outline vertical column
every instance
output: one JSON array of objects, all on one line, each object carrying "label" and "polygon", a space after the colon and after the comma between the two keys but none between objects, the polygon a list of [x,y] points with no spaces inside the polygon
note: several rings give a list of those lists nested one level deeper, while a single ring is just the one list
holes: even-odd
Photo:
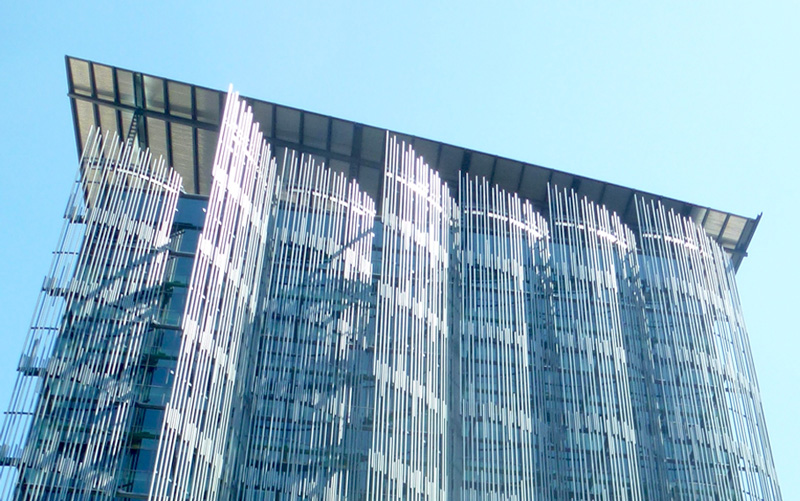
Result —
[{"label": "vertical column", "polygon": [[387,139],[383,200],[383,250],[378,293],[374,372],[376,381],[374,424],[369,462],[367,498],[446,499],[448,495],[448,454],[453,445],[448,443],[449,410],[448,375],[452,363],[448,348],[452,334],[449,323],[449,311],[451,307],[450,257],[452,234],[458,227],[458,211],[447,187],[411,148],[391,137]]},{"label": "vertical column", "polygon": [[551,189],[550,196],[553,280],[553,299],[555,310],[555,335],[563,414],[555,417],[563,425],[563,435],[556,445],[559,453],[559,498],[583,498],[587,495],[614,498],[641,499],[635,420],[633,415],[619,291],[619,278],[625,273],[618,269],[625,261],[619,257],[636,253],[635,240],[630,230],[621,224],[617,216],[574,194]]},{"label": "vertical column", "polygon": [[656,402],[661,425],[660,436],[664,446],[665,492],[681,498],[704,498],[770,500],[780,499],[754,370],[736,289],[733,268],[726,254],[702,229],[690,220],[666,210],[661,205],[638,200],[637,205],[642,245],[642,274],[653,355]]},{"label": "vertical column", "polygon": [[[543,385],[534,383],[544,381],[546,366],[534,362],[542,359],[542,353],[532,351],[536,338],[547,338],[547,333],[533,329],[542,325],[532,317],[539,309],[535,303],[541,277],[529,275],[540,273],[541,253],[546,253],[547,229],[545,220],[534,212],[530,204],[496,187],[490,188],[487,181],[466,178],[462,183],[461,192],[463,253],[462,258],[461,384],[462,394],[464,477],[462,500],[499,499],[531,499],[545,494],[542,477],[547,474],[546,457],[535,443],[546,434],[533,414],[541,413]],[[543,474],[536,477],[535,470]]]},{"label": "vertical column", "polygon": [[249,107],[231,89],[226,102],[213,169],[213,178],[206,216],[193,267],[183,322],[183,336],[171,399],[166,408],[150,496],[154,499],[217,499],[223,471],[232,407],[240,404],[234,400],[242,338],[252,337],[265,244],[269,202],[273,193],[276,167],[269,148],[252,117]]},{"label": "vertical column", "polygon": [[364,429],[371,417],[373,339],[368,334],[371,304],[373,222],[375,215],[374,201],[342,174],[335,174],[306,157],[300,160],[287,151],[271,229],[266,263],[259,325],[247,366],[252,413],[240,444],[242,451],[235,467],[242,471],[236,486],[244,499],[278,498],[283,499],[364,499],[365,470],[369,441]]}]

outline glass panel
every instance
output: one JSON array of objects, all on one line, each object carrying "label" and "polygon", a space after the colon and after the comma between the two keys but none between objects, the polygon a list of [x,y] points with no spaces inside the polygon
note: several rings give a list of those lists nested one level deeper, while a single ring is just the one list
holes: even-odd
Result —
[{"label": "glass panel", "polygon": [[167,266],[165,278],[165,284],[173,286],[188,286],[191,275],[194,258],[172,255],[170,255],[167,262]]},{"label": "glass panel", "polygon": [[[170,243],[169,248],[177,252],[196,253],[199,237],[201,230],[190,228],[174,228],[170,238]],[[200,220],[204,219],[204,214],[200,213]]]},{"label": "glass panel", "polygon": [[160,323],[166,325],[180,326],[187,295],[187,287],[174,286],[165,286],[162,298],[162,305],[159,320]]},{"label": "glass panel", "polygon": [[[143,369],[146,371],[143,375],[144,379],[139,398],[139,402],[157,405],[165,405],[171,392],[171,387],[174,380],[174,370],[177,362],[176,357],[166,357],[158,354],[147,359],[148,365]],[[163,332],[169,331],[164,328]]]},{"label": "glass panel", "polygon": [[145,438],[138,436],[133,438],[130,447],[127,452],[124,471],[119,486],[119,490],[127,492],[145,495],[148,493],[150,485],[152,473],[154,467],[158,444],[158,440],[151,438]]},{"label": "glass panel", "polygon": [[196,228],[202,228],[204,223],[206,209],[208,201],[205,199],[198,199],[181,196],[178,201],[177,207],[177,211],[174,218],[174,225],[189,226]]},{"label": "glass panel", "polygon": [[151,356],[161,358],[175,358],[179,355],[181,342],[181,330],[154,328],[152,332],[152,341],[150,346]]},{"label": "glass panel", "polygon": [[141,409],[144,411],[142,419],[141,428],[142,432],[159,436],[164,415],[164,409],[149,409]]}]

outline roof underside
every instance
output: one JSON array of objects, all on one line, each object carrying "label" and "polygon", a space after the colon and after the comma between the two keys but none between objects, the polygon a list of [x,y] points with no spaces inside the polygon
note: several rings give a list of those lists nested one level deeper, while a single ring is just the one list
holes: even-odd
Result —
[{"label": "roof underside", "polygon": [[[185,192],[204,195],[209,193],[212,166],[225,96],[225,92],[183,83],[67,56],[68,81],[78,152],[82,151],[90,127],[94,125],[125,138],[134,139],[157,155],[161,155],[183,176]],[[414,147],[453,189],[457,187],[460,173],[485,177],[493,183],[530,201],[540,209],[547,207],[547,184],[571,189],[619,214],[623,222],[635,229],[637,225],[634,196],[659,201],[666,207],[701,224],[705,231],[728,251],[736,269],[740,265],[760,218],[749,218],[593,179],[409,135],[389,131]],[[332,169],[357,179],[362,189],[379,201],[380,197],[386,129],[379,128],[245,97],[249,102],[265,136],[282,156],[284,146],[311,155]]]}]

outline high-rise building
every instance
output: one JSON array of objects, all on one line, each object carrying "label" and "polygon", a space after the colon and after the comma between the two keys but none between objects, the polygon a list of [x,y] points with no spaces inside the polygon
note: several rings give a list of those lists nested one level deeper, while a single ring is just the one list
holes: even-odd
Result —
[{"label": "high-rise building", "polygon": [[66,59],[80,165],[54,261],[46,279],[19,365],[16,388],[0,432],[0,488],[8,499],[484,499],[779,500],[780,495],[734,276],[759,221],[754,219],[459,147],[79,59]]}]

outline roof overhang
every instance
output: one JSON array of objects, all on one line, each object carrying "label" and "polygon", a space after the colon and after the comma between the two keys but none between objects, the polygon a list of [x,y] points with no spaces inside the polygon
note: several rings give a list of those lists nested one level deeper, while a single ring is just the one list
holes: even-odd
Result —
[{"label": "roof overhang", "polygon": [[[163,155],[169,165],[180,173],[187,193],[205,195],[210,189],[211,172],[225,92],[66,56],[69,89],[78,153],[82,151],[91,125],[137,141],[157,155]],[[530,201],[541,209],[546,207],[548,184],[570,189],[617,213],[627,225],[637,228],[635,197],[658,201],[668,209],[694,220],[728,252],[736,269],[741,264],[760,219],[746,217],[553,169],[396,132],[388,131],[413,146],[453,189],[457,189],[460,173],[485,177],[491,182]],[[246,97],[266,138],[279,150],[285,147],[313,155],[333,170],[343,172],[359,181],[360,186],[378,202],[381,186],[386,129],[379,128]]]}]

